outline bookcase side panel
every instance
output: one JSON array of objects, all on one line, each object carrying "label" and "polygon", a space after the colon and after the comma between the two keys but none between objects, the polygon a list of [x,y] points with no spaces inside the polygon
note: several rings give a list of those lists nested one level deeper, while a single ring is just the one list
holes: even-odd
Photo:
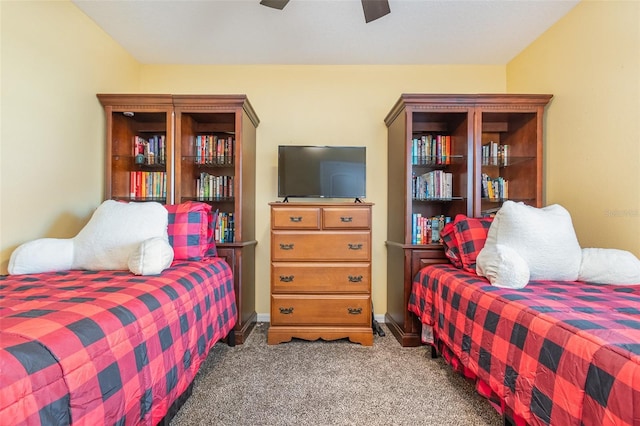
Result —
[{"label": "bookcase side panel", "polygon": [[110,161],[110,189],[105,198],[109,198],[124,199],[130,197],[130,173],[132,170],[131,160],[133,151],[132,142],[135,132],[130,123],[121,113],[111,111],[111,139],[109,144],[111,150],[108,154]]},{"label": "bookcase side panel", "polygon": [[255,237],[255,206],[256,184],[256,128],[252,121],[244,110],[241,108],[237,114],[237,128],[241,130],[235,134],[237,135],[236,148],[236,175],[240,182],[239,187],[240,190],[236,189],[237,204],[239,213],[240,213],[242,226],[237,237],[244,241],[253,240]]},{"label": "bookcase side panel", "polygon": [[387,240],[403,243],[410,238],[411,233],[407,220],[410,215],[407,204],[407,200],[410,199],[410,177],[407,166],[408,158],[408,131],[407,112],[402,112],[397,116],[393,122],[388,125],[388,186],[387,190],[388,196],[388,207]]},{"label": "bookcase side panel", "polygon": [[175,193],[175,202],[179,203],[196,197],[195,190],[196,192],[194,161],[195,152],[194,140],[196,131],[194,121],[190,115],[180,109],[176,109],[176,132],[175,155],[175,174],[176,178]]}]

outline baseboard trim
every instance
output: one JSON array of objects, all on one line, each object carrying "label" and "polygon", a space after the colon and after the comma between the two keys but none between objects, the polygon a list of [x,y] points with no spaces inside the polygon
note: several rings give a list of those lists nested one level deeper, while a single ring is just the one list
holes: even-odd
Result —
[{"label": "baseboard trim", "polygon": [[[257,322],[261,322],[270,323],[270,314],[268,313],[258,313],[257,316]],[[379,323],[385,323],[385,315],[383,314],[374,314],[374,316],[375,320]]]}]

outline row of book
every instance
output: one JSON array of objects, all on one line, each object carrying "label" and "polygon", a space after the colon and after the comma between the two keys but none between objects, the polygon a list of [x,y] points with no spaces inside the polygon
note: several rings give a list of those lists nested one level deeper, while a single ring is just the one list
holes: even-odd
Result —
[{"label": "row of book", "polygon": [[218,212],[217,220],[214,233],[214,238],[216,243],[224,243],[235,242],[235,227],[234,214],[225,212]]},{"label": "row of book", "polygon": [[482,198],[487,198],[491,200],[505,200],[509,198],[509,193],[508,180],[504,179],[505,178],[499,176],[495,178],[490,177],[488,174],[484,173],[482,175],[482,188],[481,186],[482,195],[481,193]]},{"label": "row of book", "polygon": [[482,165],[507,166],[510,153],[509,152],[509,145],[501,145],[491,140],[488,144],[484,144],[481,149],[481,153]]},{"label": "row of book", "polygon": [[232,136],[222,137],[215,135],[197,135],[195,142],[195,164],[225,165],[229,165],[233,164],[233,157],[235,140]]},{"label": "row of book", "polygon": [[166,172],[131,171],[130,174],[130,197],[135,198],[166,198]]},{"label": "row of book", "polygon": [[200,177],[196,179],[196,196],[200,199],[204,200],[211,199],[228,198],[233,197],[234,191],[234,176],[222,176],[212,175],[204,172],[200,173]]},{"label": "row of book", "polygon": [[419,200],[428,200],[451,199],[452,197],[453,175],[442,170],[434,170],[418,176],[412,176],[412,198]]},{"label": "row of book", "polygon": [[166,150],[165,135],[155,135],[145,139],[139,136],[134,136],[133,145],[133,155],[137,164],[157,165],[161,165],[165,164],[166,158]]},{"label": "row of book", "polygon": [[412,164],[419,165],[451,164],[451,136],[447,135],[432,135],[428,134],[421,137],[412,139]]},{"label": "row of book", "polygon": [[423,216],[419,213],[412,213],[412,244],[437,244],[442,242],[440,234],[446,224],[451,221],[451,217],[442,215],[429,217]]}]

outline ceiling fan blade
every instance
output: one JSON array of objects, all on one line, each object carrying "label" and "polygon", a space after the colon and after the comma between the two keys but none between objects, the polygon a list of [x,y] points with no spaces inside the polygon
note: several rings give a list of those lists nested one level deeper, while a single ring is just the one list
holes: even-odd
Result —
[{"label": "ceiling fan blade", "polygon": [[286,6],[289,1],[290,0],[261,0],[260,3],[262,5],[273,8],[281,10]]},{"label": "ceiling fan blade", "polygon": [[389,5],[388,0],[361,0],[364,12],[366,24],[390,13],[390,9]]}]

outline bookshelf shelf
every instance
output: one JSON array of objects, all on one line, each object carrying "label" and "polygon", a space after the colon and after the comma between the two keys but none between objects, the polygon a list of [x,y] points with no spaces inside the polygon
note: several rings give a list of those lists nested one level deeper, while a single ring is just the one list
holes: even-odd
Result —
[{"label": "bookshelf shelf", "polygon": [[235,197],[182,197],[183,202],[184,201],[196,201],[210,203],[214,203],[233,202],[235,201]]},{"label": "bookshelf shelf", "polygon": [[138,202],[149,202],[153,201],[156,202],[163,203],[165,199],[164,197],[124,197],[116,196],[112,198],[110,198],[117,201]]},{"label": "bookshelf shelf", "polygon": [[467,161],[466,156],[462,155],[453,155],[448,157],[428,156],[412,156],[412,166],[435,167],[444,167],[448,166],[452,164],[462,164]]},{"label": "bookshelf shelf", "polygon": [[[210,204],[230,226],[218,245],[218,255],[224,258],[233,271],[238,319],[235,329],[237,343],[243,343],[256,322],[255,301],[255,163],[256,129],[259,119],[245,95],[171,95],[97,94],[106,114],[106,155],[105,198],[126,201],[155,201],[165,204],[177,204],[187,201],[200,201]],[[210,183],[204,197],[196,190],[196,181],[205,177]],[[161,192],[134,192],[139,178],[145,182],[142,188]],[[143,154],[144,160],[137,155]]]},{"label": "bookshelf shelf", "polygon": [[[459,214],[476,217],[495,213],[506,199],[523,202],[538,207],[542,206],[542,135],[544,110],[552,95],[484,95],[402,94],[385,119],[388,132],[388,185],[387,216],[387,306],[386,321],[391,331],[403,346],[415,346],[420,344],[421,323],[407,309],[413,276],[425,265],[448,262],[440,244],[416,244],[416,215],[439,226]],[[437,195],[448,193],[433,191],[416,185],[416,178],[429,173],[443,173],[449,183],[448,194],[456,195],[442,197]],[[483,190],[488,191],[486,183],[496,181],[496,193],[500,195],[487,198]],[[434,198],[427,198],[424,194],[434,194]],[[443,181],[436,178],[436,186]]]},{"label": "bookshelf shelf", "polygon": [[412,201],[417,202],[427,203],[432,202],[441,202],[443,203],[455,201],[464,201],[465,199],[464,197],[458,196],[454,196],[456,197],[442,198],[412,198]]},{"label": "bookshelf shelf", "polygon": [[490,159],[482,158],[481,163],[482,167],[497,167],[502,168],[506,167],[515,166],[521,163],[529,161],[534,161],[538,158],[530,156],[526,157],[515,156],[511,156],[506,159]]},{"label": "bookshelf shelf", "polygon": [[166,166],[163,162],[163,164],[137,164],[132,160],[128,162],[130,162],[132,170],[138,170],[159,171],[166,171]]},{"label": "bookshelf shelf", "polygon": [[218,161],[214,160],[205,162],[198,162],[200,161],[197,157],[193,156],[183,156],[180,161],[193,163],[196,167],[203,168],[233,168],[234,166],[232,159],[225,161],[224,160]]}]

